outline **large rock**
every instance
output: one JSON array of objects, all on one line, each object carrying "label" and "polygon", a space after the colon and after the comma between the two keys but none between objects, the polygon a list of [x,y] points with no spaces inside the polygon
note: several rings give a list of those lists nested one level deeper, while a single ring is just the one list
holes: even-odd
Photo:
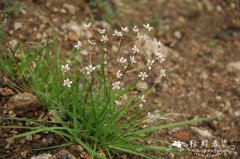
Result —
[{"label": "large rock", "polygon": [[21,94],[17,94],[10,98],[10,99],[7,103],[5,108],[8,113],[13,112],[19,115],[23,115],[28,112],[32,111],[36,111],[41,105],[41,103],[37,98],[37,97],[29,93],[19,93]]}]

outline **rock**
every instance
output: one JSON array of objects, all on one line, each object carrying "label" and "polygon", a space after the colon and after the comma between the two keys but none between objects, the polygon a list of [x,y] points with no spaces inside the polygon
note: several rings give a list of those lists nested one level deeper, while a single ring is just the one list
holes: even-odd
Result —
[{"label": "rock", "polygon": [[[91,157],[91,156],[88,152],[86,155],[85,153],[84,159],[90,159]],[[124,159],[126,158],[121,157]]]},{"label": "rock", "polygon": [[231,8],[235,9],[236,7],[236,6],[234,2],[230,2],[232,3],[230,4]]},{"label": "rock", "polygon": [[57,159],[54,157],[50,154],[43,153],[45,154],[41,154],[37,156],[33,157],[30,158],[32,159]]},{"label": "rock", "polygon": [[104,152],[100,147],[97,152],[101,157],[106,158],[106,156]]},{"label": "rock", "polygon": [[33,95],[29,93],[19,93],[21,94],[17,94],[10,98],[11,99],[7,102],[6,107],[5,106],[7,112],[11,111],[14,112],[19,115],[25,115],[23,114],[32,111],[36,111],[41,105],[40,101]]},{"label": "rock", "polygon": [[73,145],[69,147],[69,150],[77,153],[80,154],[84,152],[84,149],[79,145]]},{"label": "rock", "polygon": [[174,35],[177,39],[181,39],[182,37],[182,33],[180,31],[176,31],[175,33],[174,31]]},{"label": "rock", "polygon": [[68,37],[69,40],[73,41],[77,41],[79,38],[79,36],[74,32],[69,32]]},{"label": "rock", "polygon": [[223,10],[221,6],[219,5],[217,5],[216,8],[217,11],[221,12]]},{"label": "rock", "polygon": [[182,16],[179,16],[177,20],[178,20],[179,23],[186,23],[186,19]]},{"label": "rock", "polygon": [[236,61],[238,62],[232,62],[227,65],[227,69],[229,72],[236,71],[234,70],[239,71],[240,71],[240,61]]},{"label": "rock", "polygon": [[13,49],[14,48],[17,46],[18,42],[16,39],[13,39],[9,41],[9,43]]},{"label": "rock", "polygon": [[60,8],[60,13],[63,13],[64,14],[68,12],[63,8],[61,10]]},{"label": "rock", "polygon": [[179,85],[184,85],[185,82],[183,78],[177,74],[175,75],[173,74],[174,77]]},{"label": "rock", "polygon": [[175,157],[174,153],[170,153],[170,155],[169,153],[170,159],[175,159]]},{"label": "rock", "polygon": [[32,141],[33,139],[32,135],[29,135],[24,138],[28,141]]},{"label": "rock", "polygon": [[205,80],[209,77],[208,76],[207,72],[203,71],[200,75],[200,79]]},{"label": "rock", "polygon": [[220,96],[216,96],[215,99],[219,101],[223,98]]},{"label": "rock", "polygon": [[238,117],[240,116],[240,111],[237,111],[233,114]]},{"label": "rock", "polygon": [[54,135],[49,133],[49,134],[46,135],[46,138],[49,144],[53,144],[54,143],[54,139],[55,139]]},{"label": "rock", "polygon": [[45,138],[44,137],[41,141],[41,142],[45,147],[49,146],[49,143],[47,139]]},{"label": "rock", "polygon": [[57,13],[59,10],[58,8],[54,7],[53,8],[53,12]]},{"label": "rock", "polygon": [[54,155],[55,158],[60,159],[76,159],[76,157],[68,151],[64,149],[60,151]]},{"label": "rock", "polygon": [[20,153],[20,154],[22,158],[26,158],[28,153],[29,153],[29,150],[25,150]]},{"label": "rock", "polygon": [[76,14],[77,8],[73,5],[65,3],[64,2],[63,7],[67,9],[69,13],[70,12],[72,15]]},{"label": "rock", "polygon": [[34,141],[35,140],[39,140],[41,137],[41,135],[37,134],[33,136]]},{"label": "rock", "polygon": [[22,24],[19,22],[15,22],[13,27],[15,31],[20,29],[21,27],[22,29]]},{"label": "rock", "polygon": [[138,90],[143,91],[150,89],[149,88],[148,84],[145,82],[139,82],[136,87]]},{"label": "rock", "polygon": [[5,96],[9,96],[14,95],[14,93],[11,89],[7,88],[0,88],[0,95]]},{"label": "rock", "polygon": [[72,21],[66,24],[63,24],[61,28],[64,30],[67,30],[75,32],[79,37],[82,33],[82,29],[80,25],[76,22],[74,21]]},{"label": "rock", "polygon": [[212,135],[208,130],[204,130],[196,127],[191,127],[192,129],[193,130],[201,135],[202,137],[206,137],[211,138],[212,136]]}]

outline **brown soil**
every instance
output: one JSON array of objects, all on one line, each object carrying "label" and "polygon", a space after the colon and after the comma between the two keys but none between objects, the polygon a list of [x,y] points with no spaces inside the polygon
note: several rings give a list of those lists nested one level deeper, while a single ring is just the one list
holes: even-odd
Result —
[{"label": "brown soil", "polygon": [[[125,26],[141,25],[147,21],[159,29],[153,33],[174,52],[168,57],[167,66],[167,75],[156,88],[150,97],[149,111],[160,110],[166,112],[180,114],[179,120],[206,117],[216,114],[220,117],[216,120],[159,132],[157,137],[170,141],[180,140],[186,142],[194,139],[199,140],[227,140],[227,145],[235,145],[235,152],[231,154],[217,156],[216,158],[238,158],[240,155],[240,68],[234,68],[230,67],[232,63],[240,61],[240,2],[237,0],[205,0],[201,1],[187,0],[153,0],[149,1],[139,0],[123,0],[124,3],[116,2],[116,6],[120,5],[123,14],[117,18],[117,24]],[[39,40],[46,40],[51,39],[52,35],[51,29],[55,30],[57,34],[63,42],[63,47],[67,50],[72,47],[72,43],[80,37],[73,31],[63,28],[63,24],[67,24],[71,21],[81,22],[88,19],[85,17],[91,15],[87,8],[85,3],[80,0],[69,1],[65,0],[53,0],[46,2],[40,0],[24,1],[26,7],[20,16],[11,18],[8,27],[8,36],[10,41],[20,41],[28,45]],[[23,152],[27,151],[27,158],[35,153],[30,150],[36,144],[48,136],[45,134],[41,134],[41,138],[33,141],[17,141],[11,149],[6,149],[7,144],[5,140],[9,135],[16,133],[15,130],[1,130],[0,141],[0,157],[5,158],[17,158],[16,156],[24,158]],[[187,154],[183,156],[168,154],[164,158],[200,158],[202,157]],[[196,131],[196,127],[209,132],[212,137],[205,137]],[[71,13],[63,4],[69,4],[77,10]],[[8,96],[1,96],[1,109],[8,99]],[[63,142],[54,136],[54,145]],[[14,30],[15,23],[20,23],[22,26]],[[43,146],[37,144],[37,148]],[[147,84],[151,84],[151,79]]]}]

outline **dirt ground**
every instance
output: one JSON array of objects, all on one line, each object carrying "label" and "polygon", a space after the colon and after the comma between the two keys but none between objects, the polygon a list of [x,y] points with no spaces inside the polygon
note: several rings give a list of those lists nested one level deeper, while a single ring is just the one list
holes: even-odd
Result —
[{"label": "dirt ground", "polygon": [[[195,139],[199,141],[204,139],[211,141],[216,140],[220,141],[224,140],[226,144],[235,146],[235,151],[231,153],[223,154],[216,156],[215,158],[240,158],[240,1],[236,0],[204,0],[200,1],[190,0],[124,0],[120,1],[116,1],[114,8],[120,8],[121,14],[115,20],[117,25],[122,26],[128,26],[141,25],[146,22],[150,22],[153,26],[157,28],[154,35],[173,51],[168,57],[166,64],[167,75],[156,88],[149,98],[149,110],[154,111],[159,110],[165,112],[178,114],[177,120],[198,118],[203,117],[208,117],[212,115],[218,115],[218,119],[211,121],[158,132],[159,138],[171,141],[179,140],[184,142],[188,142]],[[88,20],[90,16],[95,17],[99,23],[110,24],[98,20],[103,18],[97,14],[90,12],[86,3],[81,0],[75,0],[71,1],[63,0],[50,0],[46,2],[42,0],[24,0],[25,7],[22,9],[21,14],[10,18],[7,31],[9,42],[14,45],[19,42],[29,45],[39,40],[44,41],[52,38],[52,29],[55,30],[62,42],[63,47],[67,50],[72,49],[72,43],[76,41],[80,36],[76,30],[81,23]],[[2,140],[5,136],[1,135],[0,154],[0,158],[7,152],[13,152],[5,158],[18,158],[15,156],[22,156],[19,158],[24,158],[23,150],[19,149],[15,151],[5,151],[7,143]],[[167,158],[203,158],[193,153],[179,156],[174,154],[169,154],[161,156]],[[8,99],[8,97],[1,96],[1,100],[2,106]],[[27,141],[26,149],[31,146],[35,142]],[[152,81],[149,79],[145,85],[150,85]],[[32,154],[29,150],[28,157]],[[47,138],[46,136],[40,139]]]}]

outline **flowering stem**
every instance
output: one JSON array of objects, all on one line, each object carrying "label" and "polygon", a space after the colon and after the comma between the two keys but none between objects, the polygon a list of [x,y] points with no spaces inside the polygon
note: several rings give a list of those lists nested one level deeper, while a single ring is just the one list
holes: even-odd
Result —
[{"label": "flowering stem", "polygon": [[131,64],[131,62],[129,62],[126,68],[123,72],[123,77],[124,75],[127,71],[129,68]]},{"label": "flowering stem", "polygon": [[89,87],[86,95],[84,101],[85,104],[87,101],[88,96],[92,88],[94,81],[94,77],[92,73],[92,79]]}]

